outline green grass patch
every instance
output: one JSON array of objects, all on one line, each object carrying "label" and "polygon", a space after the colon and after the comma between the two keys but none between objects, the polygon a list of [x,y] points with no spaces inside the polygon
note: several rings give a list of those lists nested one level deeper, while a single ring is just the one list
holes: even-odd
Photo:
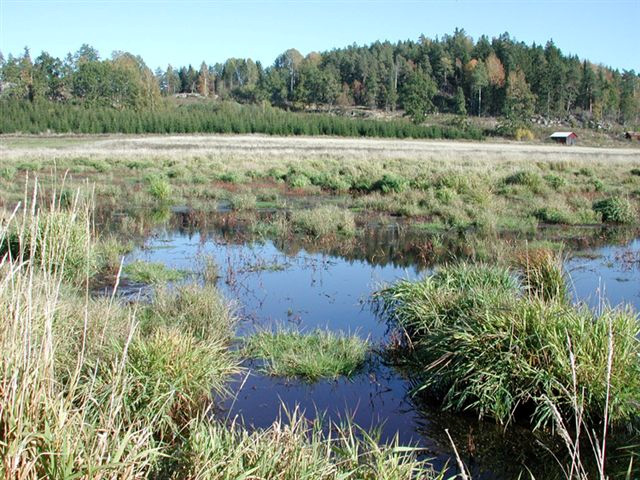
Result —
[{"label": "green grass patch", "polygon": [[184,278],[186,274],[182,271],[170,268],[163,264],[158,262],[147,262],[138,260],[124,266],[123,271],[131,281],[150,284],[158,284],[180,280]]},{"label": "green grass patch", "polygon": [[153,176],[148,178],[148,193],[156,200],[162,202],[169,201],[173,193],[172,187],[166,179],[158,177]]},{"label": "green grass patch", "polygon": [[[403,281],[377,292],[381,308],[386,317],[404,333],[399,338],[407,338],[389,347],[389,358],[418,378],[418,391],[427,391],[441,399],[445,408],[474,411],[481,417],[488,416],[506,424],[522,413],[536,426],[554,424],[554,408],[566,419],[578,414],[592,426],[601,421],[608,403],[608,420],[612,423],[634,422],[637,418],[637,406],[640,399],[640,356],[639,323],[637,314],[629,310],[605,308],[597,314],[583,306],[573,306],[565,301],[565,289],[560,287],[562,272],[548,272],[556,267],[554,257],[535,259],[530,256],[528,271],[519,272],[500,267],[460,264],[444,268],[420,281]],[[580,405],[576,408],[573,393],[579,391]],[[608,356],[610,349],[613,361],[608,375]]]},{"label": "green grass patch", "polygon": [[342,376],[352,376],[362,369],[366,361],[369,347],[368,342],[355,335],[345,335],[333,333],[329,331],[317,330],[307,334],[293,331],[279,330],[275,332],[259,332],[249,337],[245,342],[244,351],[247,357],[264,360],[264,371],[270,375],[288,377],[296,377],[311,381],[316,381],[322,378],[336,378]]},{"label": "green grass patch", "polygon": [[606,222],[627,224],[628,223],[633,223],[637,215],[634,208],[629,200],[623,197],[611,197],[594,202],[592,207],[594,211],[601,214],[602,220]]},{"label": "green grass patch", "polygon": [[297,210],[291,213],[291,223],[294,230],[299,233],[303,233],[315,236],[340,235],[350,236],[355,234],[356,228],[354,214],[348,210],[343,209],[332,205],[326,205],[307,210]]}]

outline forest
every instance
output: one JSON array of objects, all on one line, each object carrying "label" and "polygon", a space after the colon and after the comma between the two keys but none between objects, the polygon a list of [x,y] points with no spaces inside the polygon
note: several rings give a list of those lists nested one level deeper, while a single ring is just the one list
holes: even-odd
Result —
[{"label": "forest", "polygon": [[[475,41],[459,28],[452,34],[433,39],[422,36],[416,41],[378,42],[364,46],[355,45],[304,56],[294,48],[286,50],[269,67],[249,58],[230,58],[221,63],[181,66],[152,71],[139,56],[117,50],[103,60],[97,50],[86,44],[61,60],[44,52],[34,59],[27,47],[21,56],[0,56],[0,98],[6,115],[0,127],[2,133],[41,130],[93,132],[223,132],[306,133],[427,138],[454,136],[477,138],[478,132],[452,126],[448,134],[412,127],[404,120],[387,129],[368,125],[323,128],[319,123],[332,124],[333,120],[312,120],[302,115],[288,121],[290,127],[268,131],[257,123],[253,126],[242,120],[221,125],[198,119],[221,110],[189,104],[176,114],[176,102],[169,101],[178,95],[262,106],[262,112],[271,106],[290,111],[331,113],[336,110],[354,107],[391,112],[403,112],[418,126],[432,113],[500,117],[511,127],[526,125],[536,115],[549,119],[578,122],[584,125],[619,124],[634,128],[640,122],[640,75],[634,71],[618,70],[565,54],[551,41],[541,45],[519,42],[506,33],[491,39],[484,35]],[[251,118],[255,111],[236,109],[244,117]],[[190,111],[187,120],[182,119],[184,110]]]}]

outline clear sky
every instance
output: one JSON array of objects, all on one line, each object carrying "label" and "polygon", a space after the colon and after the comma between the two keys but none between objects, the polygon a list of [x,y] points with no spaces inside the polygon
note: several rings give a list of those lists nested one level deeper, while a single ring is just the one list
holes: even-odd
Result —
[{"label": "clear sky", "polygon": [[453,32],[455,27],[463,28],[475,39],[483,34],[493,37],[507,31],[519,41],[544,43],[551,38],[562,51],[621,69],[640,69],[640,0],[545,0],[493,0],[404,0],[394,1],[372,0],[291,0],[287,1],[249,0],[240,1],[224,0],[161,1],[141,0],[0,0],[0,51],[17,55],[28,45],[34,58],[43,50],[61,57],[87,43],[98,49],[104,59],[117,49],[140,55],[151,68],[192,64],[197,67],[203,60],[211,64],[233,57],[250,57],[269,66],[286,48],[295,47],[303,54],[378,40],[416,40],[421,33],[430,38]]}]

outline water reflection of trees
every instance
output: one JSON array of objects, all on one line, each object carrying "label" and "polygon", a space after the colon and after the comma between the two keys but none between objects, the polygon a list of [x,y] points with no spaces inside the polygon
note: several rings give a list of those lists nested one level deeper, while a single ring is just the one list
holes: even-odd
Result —
[{"label": "water reflection of trees", "polygon": [[429,268],[435,265],[462,259],[488,261],[501,258],[511,250],[524,246],[526,242],[541,241],[562,242],[567,250],[583,250],[608,245],[625,245],[640,235],[640,230],[636,228],[594,227],[556,227],[541,229],[534,235],[511,234],[485,235],[469,230],[452,229],[437,233],[425,232],[413,227],[410,222],[402,219],[391,221],[386,217],[364,217],[360,219],[358,233],[355,237],[330,236],[318,238],[295,234],[290,231],[280,231],[267,234],[257,232],[256,225],[270,226],[281,213],[265,212],[204,212],[186,208],[176,209],[165,205],[150,209],[124,209],[120,211],[105,209],[96,211],[96,224],[101,231],[119,236],[143,238],[158,230],[191,236],[198,234],[203,242],[209,239],[237,245],[269,240],[284,254],[295,255],[302,251],[340,257],[348,261],[365,261],[373,265],[385,266]]}]

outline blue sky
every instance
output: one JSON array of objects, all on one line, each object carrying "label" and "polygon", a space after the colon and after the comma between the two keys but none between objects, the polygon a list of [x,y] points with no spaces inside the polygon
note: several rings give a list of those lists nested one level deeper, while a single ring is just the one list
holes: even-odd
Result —
[{"label": "blue sky", "polygon": [[379,40],[417,39],[421,33],[431,38],[452,32],[455,27],[463,28],[475,39],[482,34],[493,37],[507,31],[521,41],[543,43],[551,38],[565,52],[618,68],[640,70],[640,0],[579,1],[457,0],[419,0],[397,1],[367,0],[233,1],[229,0],[165,1],[137,0],[0,0],[0,52],[18,54],[28,45],[34,57],[43,50],[60,57],[86,43],[98,49],[103,57],[107,57],[115,50],[125,50],[142,56],[151,68],[191,64],[199,65],[203,60],[210,64],[232,57],[250,57],[269,66],[278,54],[293,46],[305,54],[356,43],[361,44]]}]

